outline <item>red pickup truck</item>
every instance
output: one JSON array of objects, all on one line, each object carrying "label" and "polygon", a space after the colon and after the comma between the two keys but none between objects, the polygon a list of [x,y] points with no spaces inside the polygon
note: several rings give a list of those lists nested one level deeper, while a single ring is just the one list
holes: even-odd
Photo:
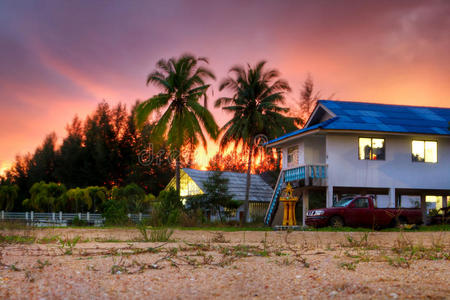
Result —
[{"label": "red pickup truck", "polygon": [[374,204],[372,196],[356,196],[344,198],[335,204],[334,207],[310,210],[307,213],[305,222],[307,226],[320,227],[330,226],[337,227],[347,226],[354,227],[364,227],[377,228],[393,226],[397,226],[400,224],[418,224],[422,223],[422,213],[420,208],[377,208]]}]

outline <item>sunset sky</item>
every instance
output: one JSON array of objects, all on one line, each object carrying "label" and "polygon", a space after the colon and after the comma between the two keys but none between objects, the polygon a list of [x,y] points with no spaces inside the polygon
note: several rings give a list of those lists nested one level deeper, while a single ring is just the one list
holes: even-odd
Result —
[{"label": "sunset sky", "polygon": [[[146,77],[159,58],[168,58],[186,52],[210,58],[210,66],[220,81],[233,64],[253,63],[265,58],[269,66],[279,69],[293,89],[287,100],[292,102],[299,97],[299,88],[309,72],[324,98],[334,93],[334,99],[400,104],[450,107],[450,1],[297,1],[212,1],[92,1],[30,1],[2,0],[0,6],[0,172],[13,162],[15,155],[34,151],[46,134],[55,131],[61,140],[65,133],[65,126],[76,113],[83,118],[103,99],[111,103],[124,102],[129,107],[138,99],[145,100],[158,91],[145,85]],[[221,126],[230,117],[219,110],[212,111]],[[216,81],[211,99],[219,97]],[[210,144],[209,157],[218,149]]]}]

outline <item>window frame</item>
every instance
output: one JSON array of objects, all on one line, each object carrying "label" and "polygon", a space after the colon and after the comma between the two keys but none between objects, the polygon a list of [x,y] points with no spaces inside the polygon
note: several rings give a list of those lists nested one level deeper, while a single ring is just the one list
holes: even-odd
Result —
[{"label": "window frame", "polygon": [[[422,163],[437,164],[438,162],[438,140],[434,140],[416,139],[411,139],[411,162],[414,163]],[[414,141],[423,142],[424,144],[424,160],[422,161],[414,161],[413,158],[413,143]],[[425,160],[426,154],[426,142],[435,142],[436,144],[436,161],[434,162],[427,161]]]},{"label": "window frame", "polygon": [[[358,160],[363,161],[386,161],[386,138],[384,137],[365,136],[364,136],[358,136]],[[371,141],[371,147],[373,150],[373,139],[381,139],[383,140],[384,150],[384,158],[382,159],[361,159],[360,143],[360,139],[363,139],[361,138],[370,139]]]}]

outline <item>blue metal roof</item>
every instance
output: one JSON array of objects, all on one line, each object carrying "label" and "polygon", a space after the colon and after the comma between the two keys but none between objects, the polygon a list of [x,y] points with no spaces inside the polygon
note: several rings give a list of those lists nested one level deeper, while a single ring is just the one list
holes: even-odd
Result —
[{"label": "blue metal roof", "polygon": [[336,116],[324,122],[320,123],[292,132],[270,141],[266,144],[270,144],[317,128],[337,130],[351,130],[364,131],[423,134],[444,135],[450,135],[449,125],[450,119],[450,108],[424,107],[382,104],[358,102],[339,101],[329,100],[319,100],[318,103],[324,106]]}]

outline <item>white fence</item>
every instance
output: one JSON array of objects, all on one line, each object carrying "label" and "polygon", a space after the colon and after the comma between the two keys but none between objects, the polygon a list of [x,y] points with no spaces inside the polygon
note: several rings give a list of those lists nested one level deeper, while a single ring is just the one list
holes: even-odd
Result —
[{"label": "white fence", "polygon": [[[101,214],[83,213],[64,213],[60,212],[56,213],[54,212],[50,213],[24,212],[10,212],[0,211],[0,220],[12,220],[23,221],[30,225],[43,226],[66,226],[71,224],[76,217],[78,220],[85,221],[88,225],[101,226],[105,223],[105,218]],[[128,214],[128,217],[132,222],[137,223],[145,219],[149,218],[149,214],[144,214],[140,213],[138,214]]]}]

